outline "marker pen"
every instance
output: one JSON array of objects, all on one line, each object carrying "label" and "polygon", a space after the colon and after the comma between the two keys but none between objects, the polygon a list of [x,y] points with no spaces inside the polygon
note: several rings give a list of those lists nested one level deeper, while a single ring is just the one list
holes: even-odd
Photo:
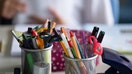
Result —
[{"label": "marker pen", "polygon": [[91,35],[96,37],[98,33],[99,29],[100,28],[95,26],[93,30]]},{"label": "marker pen", "polygon": [[101,43],[104,37],[105,33],[104,31],[101,31],[97,39],[99,43]]}]

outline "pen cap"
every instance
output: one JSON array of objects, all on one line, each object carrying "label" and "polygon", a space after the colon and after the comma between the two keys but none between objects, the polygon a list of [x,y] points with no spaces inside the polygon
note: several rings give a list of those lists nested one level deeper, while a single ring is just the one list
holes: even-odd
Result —
[{"label": "pen cap", "polygon": [[99,29],[100,28],[95,26],[93,30],[91,35],[96,37],[98,33]]},{"label": "pen cap", "polygon": [[33,36],[38,36],[38,33],[34,30],[31,31],[32,35]]},{"label": "pen cap", "polygon": [[33,28],[29,27],[27,32],[30,33],[31,33],[32,29]]},{"label": "pen cap", "polygon": [[70,37],[73,37],[74,35],[74,34],[71,30],[70,32]]},{"label": "pen cap", "polygon": [[101,43],[104,37],[105,33],[104,31],[101,31],[97,39],[99,43]]},{"label": "pen cap", "polygon": [[51,26],[52,22],[51,24],[51,21],[48,21],[48,32],[50,32]]},{"label": "pen cap", "polygon": [[72,42],[70,41],[72,40],[68,41],[69,46],[72,48],[73,46]]}]

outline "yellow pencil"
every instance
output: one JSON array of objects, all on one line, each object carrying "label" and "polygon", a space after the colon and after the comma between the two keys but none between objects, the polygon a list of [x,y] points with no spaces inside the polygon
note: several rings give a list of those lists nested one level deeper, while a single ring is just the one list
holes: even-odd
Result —
[{"label": "yellow pencil", "polygon": [[66,46],[65,46],[63,41],[60,41],[60,43],[62,47],[63,48],[65,53],[67,57],[69,57],[68,50],[67,52]]}]

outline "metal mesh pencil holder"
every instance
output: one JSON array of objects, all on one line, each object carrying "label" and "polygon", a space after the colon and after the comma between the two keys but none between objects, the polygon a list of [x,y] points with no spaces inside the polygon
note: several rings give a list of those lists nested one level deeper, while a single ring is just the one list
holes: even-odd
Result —
[{"label": "metal mesh pencil holder", "polygon": [[34,64],[38,62],[47,63],[49,64],[49,67],[48,74],[51,74],[51,52],[53,45],[50,46],[50,47],[42,49],[28,49],[20,47],[21,49],[21,53],[22,57],[21,55],[22,70],[22,74],[33,74],[33,68]]},{"label": "metal mesh pencil holder", "polygon": [[65,74],[96,74],[96,59],[98,55],[93,55],[95,56],[85,59],[76,59],[70,58],[64,55],[65,63]]}]

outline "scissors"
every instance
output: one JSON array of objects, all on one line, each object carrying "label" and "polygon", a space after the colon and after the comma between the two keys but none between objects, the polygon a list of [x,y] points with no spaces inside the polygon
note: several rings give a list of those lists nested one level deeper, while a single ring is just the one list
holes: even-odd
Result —
[{"label": "scissors", "polygon": [[98,41],[96,37],[95,36],[91,36],[89,37],[88,38],[88,43],[92,45],[93,47],[92,46],[93,50],[94,55],[95,54],[102,55],[103,49],[101,45]]}]

